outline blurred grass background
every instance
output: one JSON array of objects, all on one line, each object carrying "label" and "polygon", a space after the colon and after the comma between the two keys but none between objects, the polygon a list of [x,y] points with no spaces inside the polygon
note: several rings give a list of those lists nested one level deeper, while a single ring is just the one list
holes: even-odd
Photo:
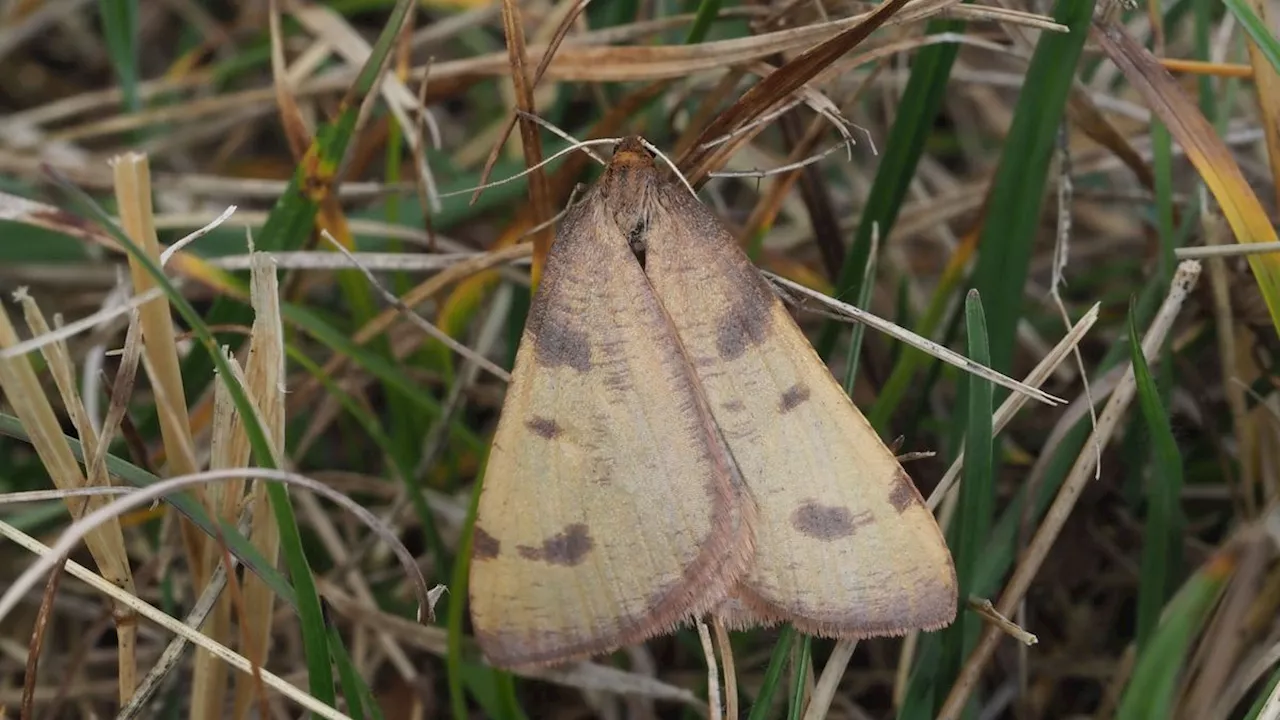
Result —
[{"label": "blurred grass background", "polygon": [[[805,637],[785,627],[731,635],[737,693],[728,707],[755,718],[1280,718],[1274,500],[1280,481],[1276,354],[1280,269],[1274,226],[1280,158],[1280,53],[1272,5],[1258,0],[1150,2],[1134,7],[1092,0],[956,2],[537,0],[267,2],[16,0],[0,7],[0,286],[5,313],[0,348],[73,321],[159,287],[135,316],[119,312],[36,352],[0,353],[0,588],[8,587],[35,558],[21,533],[52,545],[88,501],[30,493],[110,483],[140,487],[207,468],[289,468],[367,508],[388,531],[379,536],[343,506],[301,487],[209,482],[109,522],[69,557],[178,621],[202,612],[203,632],[349,717],[630,718],[706,716],[707,668],[696,633],[686,630],[577,669],[519,678],[487,668],[468,637],[465,581],[476,485],[506,385],[485,362],[509,369],[530,298],[529,243],[536,275],[558,210],[600,171],[579,152],[472,198],[471,187],[513,175],[570,144],[513,113],[530,110],[581,139],[639,132],[672,155],[763,268],[856,304],[1021,379],[1095,303],[1100,319],[1043,386],[1074,404],[1056,409],[1032,402],[1001,432],[990,416],[1009,394],[910,347],[801,310],[797,316],[877,430],[903,453],[934,452],[906,466],[926,497],[964,448],[960,488],[938,507],[970,608],[946,631],[852,644]],[[53,718],[111,715],[131,700],[149,715],[171,717],[298,716],[296,702],[209,654],[181,648],[135,605],[68,578],[26,591],[0,620],[0,716]],[[403,544],[429,585],[445,584],[431,622],[414,625],[415,590],[387,540]],[[409,323],[320,232],[377,266],[378,280],[439,329]],[[159,263],[159,252],[232,206],[231,217]],[[1022,645],[977,605],[983,599],[1039,642]],[[878,6],[889,21],[866,38],[845,32]],[[843,131],[858,143],[813,163],[762,176],[840,143]],[[719,155],[698,143],[746,126]],[[278,274],[244,255],[252,248],[277,254]],[[220,577],[224,548],[251,570]]]}]

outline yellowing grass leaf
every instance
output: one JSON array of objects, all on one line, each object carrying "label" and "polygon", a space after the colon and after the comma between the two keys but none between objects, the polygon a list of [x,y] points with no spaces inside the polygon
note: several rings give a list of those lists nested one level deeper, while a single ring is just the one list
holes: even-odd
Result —
[{"label": "yellowing grass leaf", "polygon": [[[1248,184],[1226,146],[1194,103],[1153,55],[1116,25],[1097,23],[1094,35],[1104,51],[1117,65],[1180,144],[1214,196],[1239,243],[1269,243],[1277,241],[1277,235],[1258,199]],[[1280,331],[1280,253],[1251,254],[1248,259],[1274,325]]]}]

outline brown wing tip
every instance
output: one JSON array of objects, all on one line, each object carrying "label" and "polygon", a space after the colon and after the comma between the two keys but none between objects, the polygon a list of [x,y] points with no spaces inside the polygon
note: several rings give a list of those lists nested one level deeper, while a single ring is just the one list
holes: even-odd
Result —
[{"label": "brown wing tip", "polygon": [[736,507],[736,517],[724,519],[723,536],[708,543],[682,581],[658,593],[651,599],[651,612],[638,622],[626,626],[601,628],[578,634],[541,629],[507,627],[491,628],[473,613],[473,632],[485,660],[493,667],[509,670],[526,670],[562,665],[587,660],[659,636],[666,635],[708,613],[724,600],[747,570],[754,555],[754,506],[744,502]]},{"label": "brown wing tip", "polygon": [[789,622],[802,632],[818,637],[851,640],[858,640],[879,637],[898,637],[914,631],[934,631],[949,626],[956,619],[958,598],[955,584],[953,579],[951,583],[939,583],[920,588],[910,602],[899,607],[900,612],[885,611],[869,614],[864,611],[822,613],[802,617],[785,611],[755,596],[747,589],[740,587],[736,596],[723,603],[716,611],[722,622],[731,630],[741,630],[778,625],[783,622]]}]

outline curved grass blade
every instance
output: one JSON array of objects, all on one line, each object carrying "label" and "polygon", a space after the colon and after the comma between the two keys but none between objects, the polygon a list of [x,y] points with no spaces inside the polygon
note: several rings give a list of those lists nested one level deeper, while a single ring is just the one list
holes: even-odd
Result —
[{"label": "curved grass blade", "polygon": [[1275,71],[1280,72],[1280,43],[1260,17],[1253,10],[1244,0],[1223,0],[1223,4],[1229,9],[1265,58]]},{"label": "curved grass blade", "polygon": [[[291,585],[239,531],[234,524],[220,519],[215,521],[205,511],[202,505],[186,490],[166,495],[165,501],[210,537],[222,537],[226,542],[229,551],[241,563],[274,590],[282,601],[296,608],[297,604],[296,595]],[[160,481],[157,476],[115,455],[108,454],[105,459],[109,475],[116,480],[121,480],[135,487],[145,487]],[[0,434],[28,443],[31,438],[15,416],[0,413]],[[82,446],[76,438],[64,436],[78,462],[83,466],[85,462]],[[64,508],[59,507],[60,514],[65,514]]]},{"label": "curved grass blade", "polygon": [[[1278,241],[1276,230],[1228,148],[1199,109],[1153,55],[1120,28],[1112,25],[1099,24],[1094,35],[1103,50],[1142,96],[1152,111],[1168,128],[1185,150],[1187,156],[1211,192],[1240,243],[1269,243]],[[1280,331],[1280,253],[1254,254],[1247,257],[1275,328]]]},{"label": "curved grass blade", "polygon": [[1173,716],[1173,706],[1183,668],[1187,660],[1193,638],[1202,630],[1210,612],[1236,567],[1236,559],[1230,551],[1223,551],[1192,576],[1170,603],[1161,622],[1137,660],[1130,680],[1123,695],[1116,714],[1118,718],[1160,718]]}]

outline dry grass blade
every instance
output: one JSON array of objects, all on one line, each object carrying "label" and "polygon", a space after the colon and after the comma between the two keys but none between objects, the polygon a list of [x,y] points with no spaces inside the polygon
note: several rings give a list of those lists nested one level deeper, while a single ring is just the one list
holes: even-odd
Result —
[{"label": "dry grass blade", "polygon": [[[201,645],[197,650],[193,676],[191,717],[221,717],[220,711],[224,697],[228,666],[219,656]],[[184,655],[189,642],[185,636],[179,635],[171,640],[140,684],[137,692],[130,702],[122,706],[115,720],[132,720],[143,716],[169,674],[182,668]],[[183,621],[184,625],[195,631],[203,630],[205,636],[222,645],[227,645],[219,635],[227,634],[225,628],[218,633],[209,616],[217,611],[217,607],[227,604],[222,592],[228,581],[226,566],[221,564],[215,567],[210,577],[210,582],[193,604]]]},{"label": "dry grass blade", "polygon": [[[211,425],[209,467],[214,470],[243,467],[250,459],[250,448],[236,417],[235,408],[225,382],[216,382],[214,386],[213,417]],[[217,718],[225,703],[228,674],[226,665],[214,654],[203,648],[198,648],[195,655],[192,696],[192,718]],[[212,591],[214,599],[203,631],[209,638],[226,645],[230,645],[232,622],[232,598],[220,593],[226,582],[225,568],[220,567],[220,549],[210,543],[206,546],[203,561],[211,579],[201,594],[202,601]],[[207,489],[207,499],[217,518],[233,522],[244,495],[244,479],[235,479]],[[228,362],[235,363],[235,358],[228,353]]]},{"label": "dry grass blade", "polygon": [[[541,58],[530,82],[531,87],[536,88],[542,79],[561,44],[577,19],[592,0],[577,0],[568,10],[557,25],[553,36]],[[518,111],[508,115],[487,158],[481,171],[479,181],[480,185],[487,183],[491,172],[501,153],[501,149],[506,142],[522,113]],[[474,203],[482,190],[478,188],[472,195],[471,201]]]},{"label": "dry grass blade", "polygon": [[714,644],[708,627],[702,619],[698,618],[695,622],[707,668],[708,696],[707,704],[709,720],[722,720],[724,716],[724,711],[721,703],[719,669],[716,661]]},{"label": "dry grass blade", "polygon": [[[52,570],[59,562],[60,557],[70,552],[101,528],[103,524],[127,512],[152,503],[170,494],[203,485],[240,480],[245,477],[278,482],[309,490],[334,503],[376,534],[389,547],[410,585],[423,617],[432,603],[432,592],[412,555],[391,530],[381,523],[375,515],[346,495],[306,476],[288,471],[248,467],[204,471],[185,476],[164,479],[142,488],[113,487],[109,488],[83,488],[91,495],[116,492],[122,496],[103,503],[68,526],[51,548],[42,549],[40,558],[25,569],[0,595],[0,620],[9,617],[22,598],[38,584],[41,577]],[[130,607],[138,609],[143,602],[119,592],[112,587],[111,598],[126,598]],[[24,534],[7,524],[0,523],[10,538],[26,538]],[[76,495],[75,488],[65,491],[69,495]],[[246,662],[244,670],[251,670]]]},{"label": "dry grass blade", "polygon": [[21,717],[26,718],[35,717],[35,698],[39,672],[39,661],[50,619],[53,614],[54,603],[62,574],[61,572],[54,572],[47,582],[33,626],[32,635],[27,648],[27,659],[22,690]]},{"label": "dry grass blade", "polygon": [[[520,9],[515,0],[502,0],[502,19],[517,109],[529,114],[536,114],[534,95],[535,81],[528,72],[523,23]],[[543,222],[553,214],[549,189],[545,173],[538,170],[531,174],[529,180],[529,193],[532,223],[536,226]],[[543,153],[537,124],[523,115],[519,118],[520,133],[526,166],[532,168],[537,166],[542,160]],[[533,239],[534,253],[533,278],[536,283],[553,237],[549,228],[535,234]],[[553,48],[545,51],[549,54],[555,52]]]},{"label": "dry grass blade", "polygon": [[[1269,218],[1227,147],[1193,101],[1188,97],[1174,78],[1159,63],[1154,56],[1121,28],[1110,24],[1096,24],[1093,35],[1109,58],[1116,63],[1185,150],[1216,200],[1240,243],[1276,242],[1278,238]],[[1247,256],[1275,327],[1280,331],[1280,257],[1273,255]]]},{"label": "dry grass blade", "polygon": [[[996,607],[1000,615],[1011,616],[1025,595],[1049,551],[1062,529],[1081,492],[1091,478],[1098,455],[1088,450],[1095,445],[1103,446],[1110,441],[1136,392],[1132,366],[1125,370],[1124,379],[1110,397],[1086,446],[1086,450],[1080,454],[1007,584]],[[1198,280],[1201,268],[1197,261],[1186,261],[1179,265],[1168,294],[1142,342],[1142,351],[1149,361],[1153,361],[1182,305]],[[970,694],[976,688],[981,671],[991,657],[1002,634],[998,628],[987,626],[975,650],[970,654],[938,715],[941,720],[954,720],[958,718]]]},{"label": "dry grass blade", "polygon": [[510,382],[510,374],[470,348],[455,340],[442,330],[424,319],[379,283],[371,271],[360,263],[357,258],[344,247],[326,231],[322,231],[322,235],[353,265],[361,271],[372,286],[395,308],[405,315],[413,324],[421,329],[427,334],[504,382]]},{"label": "dry grass blade", "polygon": [[858,640],[839,640],[833,649],[814,688],[804,715],[804,720],[822,720],[827,717],[829,710],[847,666],[858,644]]},{"label": "dry grass blade", "polygon": [[[119,305],[111,306],[69,324],[60,324],[57,329],[39,333],[31,338],[0,350],[0,358],[14,358],[65,340],[78,333],[98,327],[125,313],[136,313],[137,308],[158,298],[163,297],[164,292],[157,287],[143,295],[132,297]],[[16,294],[15,300],[25,298],[25,293],[20,289]]]},{"label": "dry grass blade", "polygon": [[750,123],[825,69],[875,31],[906,4],[908,0],[887,0],[860,22],[790,61],[742,95],[732,106],[721,113],[708,125],[686,153],[679,157],[677,164],[696,186],[709,172],[723,164],[723,160],[737,145],[729,142],[717,149],[705,148],[705,144]]},{"label": "dry grass blade", "polygon": [[[414,307],[435,296],[451,286],[469,277],[497,266],[528,257],[532,254],[532,244],[520,244],[483,254],[469,260],[455,264],[405,293],[400,302],[405,306]],[[399,309],[393,306],[382,311],[352,336],[356,344],[364,344],[388,330],[401,316]],[[313,378],[289,396],[290,402],[300,404],[309,402],[313,394],[321,388],[320,383]],[[336,356],[328,361],[322,370],[325,375],[334,376],[349,359],[344,356]]]},{"label": "dry grass blade", "polygon": [[276,103],[288,143],[295,159],[301,159],[312,141],[312,134],[293,93],[289,76],[287,63],[284,56],[284,39],[281,27],[281,14],[278,0],[270,0],[268,13],[271,57],[271,64],[274,80],[273,87]]},{"label": "dry grass blade", "polygon": [[738,719],[738,687],[737,676],[732,646],[728,632],[720,618],[714,615],[710,619],[711,625],[723,668],[725,707],[726,716],[732,720]]},{"label": "dry grass blade", "polygon": [[[154,606],[124,591],[85,567],[73,561],[66,561],[64,567],[66,572],[116,602],[126,604],[144,618],[187,639],[187,641],[209,650],[229,665],[243,672],[251,672],[250,664],[242,657],[224,645],[215,642],[200,632],[185,625]],[[263,669],[263,677],[273,689],[308,710],[330,720],[352,720],[348,716],[318,702],[286,680]],[[44,559],[50,557],[55,550],[0,520],[0,534]],[[57,559],[44,565],[58,565]],[[199,481],[204,482],[208,478],[200,477]]]},{"label": "dry grass blade", "polygon": [[[1098,320],[1101,304],[1095,304],[1021,382],[1030,387],[1038,387],[1047,380],[1058,367],[1062,365],[1079,345],[1085,335]],[[943,477],[928,498],[927,505],[932,510],[936,510],[946,497],[958,487],[955,483],[963,466],[964,453],[962,448]],[[993,434],[999,434],[1029,399],[1023,394],[1014,393],[1004,400],[993,416]]]},{"label": "dry grass blade", "polygon": [[[144,353],[151,383],[165,399],[156,406],[170,475],[188,474],[198,470],[177,350],[178,346],[171,318],[171,310],[167,298],[157,298],[139,309],[145,344]],[[153,262],[159,262],[160,250],[153,219],[150,169],[146,157],[135,153],[129,153],[113,159],[112,166],[122,229]],[[181,523],[183,540],[188,559],[193,567],[200,568],[204,539],[197,529],[184,519]],[[130,255],[130,274],[135,294],[141,295],[155,288],[156,284],[142,264]],[[197,575],[194,579],[197,587],[203,587],[206,579]]]},{"label": "dry grass blade", "polygon": [[1186,718],[1208,718],[1240,666],[1240,657],[1255,634],[1250,628],[1250,609],[1256,607],[1264,589],[1267,572],[1273,556],[1273,541],[1265,535],[1265,520],[1248,525],[1241,534],[1240,550],[1236,568],[1226,589],[1203,633],[1203,639],[1186,671],[1189,681],[1179,694],[1180,716]]},{"label": "dry grass blade", "polygon": [[989,599],[970,597],[967,603],[967,608],[978,614],[992,626],[997,628],[1018,642],[1026,646],[1034,645],[1039,642],[1038,637],[1022,628],[1016,623],[998,612]]},{"label": "dry grass blade", "polygon": [[[1265,139],[1275,201],[1280,202],[1280,172],[1280,74],[1267,58],[1266,54],[1253,39],[1246,35],[1244,42],[1249,54],[1249,63],[1253,72],[1253,87],[1262,116],[1261,123]],[[1267,4],[1258,0],[1245,0],[1265,27],[1275,27],[1267,18]]]},{"label": "dry grass blade", "polygon": [[[428,200],[433,211],[438,212],[441,208],[439,195],[431,168],[426,162],[417,122],[409,112],[410,108],[426,119],[430,117],[429,110],[421,104],[418,98],[400,78],[387,74],[380,83],[380,92],[402,132],[401,137],[409,144],[419,178],[423,179]],[[373,50],[369,43],[332,8],[318,5],[292,7],[291,15],[335,50],[354,68],[359,68],[367,62]]]},{"label": "dry grass blade", "polygon": [[[13,411],[28,433],[42,464],[56,487],[66,489],[85,487],[88,481],[65,439],[56,415],[27,356],[0,359],[0,387]],[[107,579],[128,594],[135,592],[122,530],[119,522],[110,522],[94,530],[86,539],[91,555]],[[133,694],[136,669],[133,647],[136,637],[136,621],[125,606],[116,606],[119,617],[135,627],[121,627],[119,666],[120,674],[120,702],[126,701]],[[0,305],[0,349],[17,343],[18,337],[6,311]],[[85,502],[70,501],[67,508],[74,518],[103,505],[103,499],[95,498]]]},{"label": "dry grass blade", "polygon": [[786,290],[814,300],[833,312],[834,316],[851,319],[913,346],[947,363],[1004,387],[1052,406],[1062,404],[1067,401],[1020,382],[979,364],[948,348],[854,306],[842,302],[788,279],[766,273],[767,278],[776,285]]},{"label": "dry grass blade", "polygon": [[[103,456],[105,447],[112,439],[108,436],[100,437],[83,404],[76,380],[76,374],[70,352],[62,338],[43,346],[43,355],[50,370],[63,405],[66,409],[79,438],[86,457],[95,458]],[[118,607],[113,618],[117,632],[119,682],[121,700],[131,697],[136,687],[137,618],[134,613]],[[36,302],[23,291],[19,291],[16,298],[22,305],[26,322],[33,333],[43,336],[54,334]],[[121,587],[132,590],[134,586],[126,549],[122,544],[113,549],[116,560],[112,567],[103,569],[106,577],[123,579],[124,583]],[[111,484],[104,460],[87,466],[87,487],[105,487]],[[54,320],[60,325],[60,318]]]},{"label": "dry grass blade", "polygon": [[[275,464],[284,468],[285,419],[285,349],[279,303],[279,287],[275,267],[269,255],[259,252],[251,269],[251,301],[255,316],[250,335],[249,354],[245,369],[244,387],[270,443]],[[241,618],[243,653],[256,668],[267,665],[267,653],[274,624],[274,591],[257,576],[246,576],[243,585],[244,606]],[[260,481],[253,484],[247,499],[253,521],[248,540],[269,560],[274,562],[280,553],[280,530],[272,510],[265,483]],[[234,704],[237,716],[242,716],[259,691],[257,683],[237,683]],[[233,456],[238,459],[248,456],[248,440],[242,431],[232,436]]]}]

